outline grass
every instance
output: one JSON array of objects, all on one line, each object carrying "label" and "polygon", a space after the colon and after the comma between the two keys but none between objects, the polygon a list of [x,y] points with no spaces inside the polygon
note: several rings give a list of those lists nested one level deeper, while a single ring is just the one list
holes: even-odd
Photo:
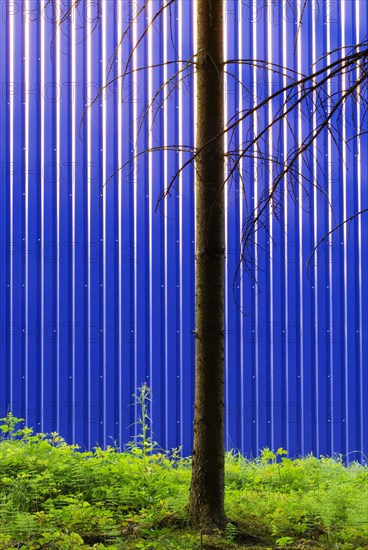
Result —
[{"label": "grass", "polygon": [[[278,548],[368,550],[368,467],[355,463],[346,468],[340,459],[307,457],[289,461],[283,448],[275,452],[265,449],[257,460],[248,460],[236,453],[226,453],[226,510],[229,521],[224,533],[205,534],[190,528],[187,518],[187,504],[191,467],[190,458],[181,459],[177,449],[171,452],[161,451],[144,432],[122,452],[113,447],[107,449],[95,448],[93,452],[82,452],[74,446],[68,444],[57,434],[34,434],[30,428],[17,429],[19,420],[9,414],[0,426],[3,435],[0,444],[0,549],[47,549],[178,549],[274,549]],[[147,406],[148,394],[142,397],[142,391],[136,399],[141,399],[141,423],[148,424]]]}]

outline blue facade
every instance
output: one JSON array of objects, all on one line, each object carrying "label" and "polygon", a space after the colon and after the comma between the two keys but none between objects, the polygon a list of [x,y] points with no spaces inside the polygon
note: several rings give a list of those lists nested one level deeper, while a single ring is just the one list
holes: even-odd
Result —
[{"label": "blue facade", "polygon": [[[0,30],[0,160],[1,164],[0,215],[1,262],[0,271],[0,414],[11,411],[39,431],[57,431],[69,442],[88,447],[126,442],[135,433],[132,394],[145,381],[152,389],[153,436],[165,449],[181,445],[186,455],[191,453],[194,382],[194,168],[183,170],[170,197],[155,205],[171,177],[191,153],[177,145],[193,146],[195,137],[193,56],[195,19],[191,0],[175,0],[161,17],[153,18],[163,3],[119,0],[82,2],[59,27],[54,24],[53,4],[43,0],[2,0]],[[257,157],[257,148],[240,163],[240,173],[226,187],[226,446],[254,456],[262,447],[285,447],[291,455],[341,453],[352,461],[368,454],[368,216],[363,214],[333,233],[320,245],[308,268],[306,264],[317,242],[336,225],[368,206],[368,136],[354,137],[364,123],[361,105],[347,101],[336,132],[323,131],[306,154],[290,193],[284,180],[279,188],[282,207],[271,213],[265,229],[259,228],[249,249],[248,271],[233,281],[241,253],[240,240],[243,223],[271,182],[277,163],[317,125],[317,115],[307,116],[307,103],[265,134],[262,149],[277,160],[264,162]],[[368,18],[366,0],[301,1],[229,0],[223,3],[226,23],[226,59],[259,59],[283,66],[303,74],[326,52],[365,40]],[[288,76],[246,64],[227,64],[225,117],[247,110],[288,82]],[[276,117],[284,98],[276,98],[255,117],[245,119],[226,141],[228,150],[235,150]],[[337,77],[325,92],[342,94],[348,83]],[[129,71],[124,79],[117,78],[129,59]],[[145,25],[154,18],[148,34],[143,36]],[[321,67],[330,60],[326,56],[316,66]],[[120,38],[133,19],[119,48]],[[131,155],[142,152],[134,163]]]}]

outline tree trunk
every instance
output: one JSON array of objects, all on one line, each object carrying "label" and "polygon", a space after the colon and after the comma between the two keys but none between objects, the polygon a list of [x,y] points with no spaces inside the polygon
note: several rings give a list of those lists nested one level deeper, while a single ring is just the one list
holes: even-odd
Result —
[{"label": "tree trunk", "polygon": [[211,141],[196,159],[196,305],[196,342],[194,434],[193,464],[189,506],[191,521],[206,530],[225,527],[226,521],[224,509],[224,259],[225,255],[224,240],[224,152],[223,137],[216,138],[224,129],[223,54],[223,2],[219,0],[196,0],[198,39],[196,113],[197,149]]}]

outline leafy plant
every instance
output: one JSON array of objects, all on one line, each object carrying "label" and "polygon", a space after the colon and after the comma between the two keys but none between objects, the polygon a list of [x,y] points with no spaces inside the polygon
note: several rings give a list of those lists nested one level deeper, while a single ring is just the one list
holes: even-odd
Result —
[{"label": "leafy plant", "polygon": [[[48,549],[121,549],[148,548],[160,550],[200,549],[200,533],[189,526],[186,506],[190,481],[190,458],[181,458],[179,448],[169,452],[162,449],[154,442],[149,411],[150,389],[144,385],[137,389],[135,397],[139,413],[136,438],[121,453],[116,444],[105,449],[97,447],[92,451],[82,451],[75,445],[68,445],[59,434],[33,434],[32,428],[20,427],[23,421],[10,413],[2,420],[0,446],[0,548],[6,550],[21,548],[25,550]],[[219,549],[238,548],[242,538],[263,547],[302,547],[312,540],[320,549],[365,550],[368,537],[367,509],[368,493],[368,467],[357,463],[345,467],[340,457],[307,457],[293,460],[285,457],[286,451],[281,448],[276,451],[264,449],[258,459],[251,460],[234,451],[226,453],[226,512],[229,519],[224,533],[203,534],[203,546]]]},{"label": "leafy plant", "polygon": [[18,418],[14,416],[11,412],[8,412],[7,416],[0,419],[3,423],[0,427],[0,431],[4,434],[3,439],[9,438],[11,441],[16,437],[20,437],[24,435],[24,429],[15,429],[16,425],[24,422],[24,418]]},{"label": "leafy plant", "polygon": [[293,539],[292,538],[288,536],[284,536],[277,539],[276,542],[277,546],[282,547],[284,547],[292,544],[293,543]]},{"label": "leafy plant", "polygon": [[150,453],[151,453],[159,446],[153,441],[152,428],[152,421],[149,414],[149,408],[151,401],[151,390],[147,384],[143,383],[137,390],[137,393],[133,394],[134,402],[132,405],[140,411],[136,421],[133,425],[140,427],[141,432],[134,436],[133,441],[128,443],[126,447],[132,454],[140,455],[144,458]]},{"label": "leafy plant", "polygon": [[289,453],[284,449],[282,447],[278,448],[276,452],[271,451],[268,447],[267,447],[262,450],[261,449],[260,458],[261,463],[266,463],[270,462],[275,463],[277,462],[277,457],[280,457]]},{"label": "leafy plant", "polygon": [[232,542],[234,541],[237,534],[237,529],[235,525],[229,522],[226,525],[224,533],[224,536],[227,541]]}]

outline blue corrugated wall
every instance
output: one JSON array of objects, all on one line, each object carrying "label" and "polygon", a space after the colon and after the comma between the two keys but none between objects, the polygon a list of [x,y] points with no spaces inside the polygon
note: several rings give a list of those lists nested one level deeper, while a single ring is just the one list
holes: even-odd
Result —
[{"label": "blue corrugated wall", "polygon": [[[134,434],[134,407],[129,406],[135,389],[145,381],[151,388],[154,438],[165,448],[182,445],[184,454],[191,453],[194,376],[194,203],[192,166],[184,171],[171,195],[156,207],[157,199],[178,167],[189,158],[189,152],[170,150],[171,146],[194,144],[193,65],[195,19],[191,0],[177,0],[151,25],[148,35],[139,38],[162,4],[159,0],[147,2],[119,0],[85,0],[56,28],[54,21],[69,4],[42,0],[1,0],[0,45],[1,100],[0,105],[0,224],[1,246],[0,290],[1,362],[0,404],[2,417],[10,410],[39,431],[57,431],[69,441],[89,447],[116,442],[121,445]],[[368,215],[362,215],[329,236],[318,249],[308,271],[306,262],[319,239],[337,224],[368,205],[368,136],[349,140],[364,122],[361,107],[348,101],[339,122],[342,136],[323,131],[301,164],[293,196],[281,185],[282,207],[254,237],[248,274],[236,280],[233,293],[233,278],[240,256],[240,240],[243,222],[272,181],[273,163],[257,161],[256,149],[240,163],[241,176],[227,185],[226,260],[226,445],[255,456],[262,447],[285,447],[291,455],[340,453],[355,460],[368,453]],[[224,0],[226,24],[226,58],[268,60],[304,74],[326,51],[363,41],[368,24],[367,0]],[[227,65],[225,116],[250,108],[288,81],[286,76],[246,65]],[[265,136],[264,150],[280,159],[318,123],[298,109]],[[231,151],[274,118],[282,105],[279,98],[239,127],[227,144]],[[168,147],[130,162],[132,155],[164,144]],[[327,93],[343,93],[344,79],[335,79]],[[304,172],[325,191],[325,196],[311,185],[303,190]],[[117,79],[137,40],[125,80]],[[154,92],[171,77],[170,85],[163,87],[143,118]],[[111,83],[99,97],[98,90],[107,82]],[[118,49],[126,25],[133,20]]]}]

